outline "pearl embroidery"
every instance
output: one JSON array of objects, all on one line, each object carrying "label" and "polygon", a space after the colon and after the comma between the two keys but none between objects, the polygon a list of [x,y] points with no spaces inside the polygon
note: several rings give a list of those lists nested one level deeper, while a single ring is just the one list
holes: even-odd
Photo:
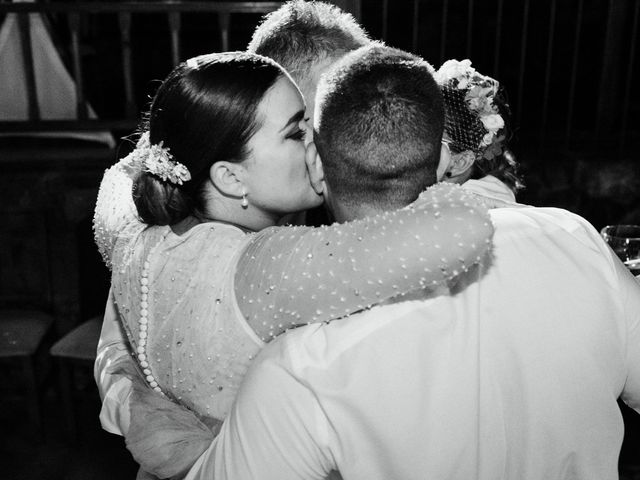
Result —
[{"label": "pearl embroidery", "polygon": [[150,249],[146,259],[143,264],[140,281],[140,305],[138,325],[138,346],[136,350],[138,362],[142,369],[146,381],[153,390],[164,396],[164,393],[158,384],[153,374],[147,361],[146,351],[148,324],[148,305],[150,260],[152,255],[167,236],[168,232],[163,234],[156,244]]},{"label": "pearl embroidery", "polygon": [[297,227],[259,232],[253,236],[237,268],[235,288],[243,294],[236,297],[242,313],[263,341],[269,341],[286,330],[300,324],[340,318],[362,308],[369,308],[381,301],[407,291],[439,285],[468,270],[486,251],[490,243],[482,246],[481,241],[490,240],[491,230],[485,207],[468,202],[473,198],[457,185],[442,184],[428,188],[409,208],[382,213],[375,217],[319,228]]}]

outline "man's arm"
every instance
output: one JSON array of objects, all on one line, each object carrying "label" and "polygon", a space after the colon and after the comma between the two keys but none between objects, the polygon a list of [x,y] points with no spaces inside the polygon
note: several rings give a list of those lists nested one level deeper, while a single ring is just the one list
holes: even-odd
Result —
[{"label": "man's arm", "polygon": [[278,356],[274,354],[280,348],[274,344],[269,346],[257,357],[242,384],[235,403],[218,436],[196,463],[186,478],[190,480],[256,479],[265,480],[322,480],[334,467],[334,462],[329,450],[330,429],[327,421],[313,393],[283,366]]},{"label": "man's arm", "polygon": [[128,350],[126,337],[119,321],[112,293],[110,290],[105,310],[103,324],[97,350],[97,355],[94,367],[94,375],[102,401],[102,406],[100,414],[100,420],[103,428],[108,432],[120,435],[125,435],[129,428],[130,421],[129,410],[129,400],[132,389],[131,381],[125,375],[112,373],[113,367],[118,361],[133,362]]}]

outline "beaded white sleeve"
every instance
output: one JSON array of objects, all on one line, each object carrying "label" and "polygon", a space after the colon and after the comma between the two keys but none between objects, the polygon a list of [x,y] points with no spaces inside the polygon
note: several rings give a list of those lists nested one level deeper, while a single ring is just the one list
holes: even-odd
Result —
[{"label": "beaded white sleeve", "polygon": [[111,270],[116,242],[120,239],[131,238],[148,226],[139,219],[132,195],[132,178],[141,166],[134,164],[132,153],[106,170],[100,185],[93,220],[94,238],[100,253],[107,267]]},{"label": "beaded white sleeve", "polygon": [[439,284],[453,278],[481,260],[490,247],[493,230],[486,207],[480,205],[458,185],[440,184],[427,190],[408,208],[352,222],[317,228],[302,227],[270,228],[256,233],[239,262],[235,277],[235,290],[239,306],[249,323],[262,339],[267,341],[294,325],[332,320],[371,306],[386,299],[421,288]]}]

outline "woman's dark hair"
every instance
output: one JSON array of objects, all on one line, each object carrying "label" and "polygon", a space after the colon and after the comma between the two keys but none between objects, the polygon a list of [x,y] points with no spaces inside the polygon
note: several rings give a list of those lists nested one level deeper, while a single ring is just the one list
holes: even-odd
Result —
[{"label": "woman's dark hair", "polygon": [[204,188],[212,164],[219,161],[242,162],[248,155],[247,143],[259,127],[256,118],[257,108],[264,95],[284,72],[279,65],[266,57],[242,52],[227,52],[199,56],[182,63],[173,70],[159,88],[153,100],[143,131],[149,129],[151,145],[161,144],[170,151],[174,161],[184,165],[190,172],[191,180],[179,185],[166,181],[148,172],[142,172],[134,182],[134,200],[139,215],[144,222],[151,225],[172,225],[194,213],[203,211],[205,203]]}]

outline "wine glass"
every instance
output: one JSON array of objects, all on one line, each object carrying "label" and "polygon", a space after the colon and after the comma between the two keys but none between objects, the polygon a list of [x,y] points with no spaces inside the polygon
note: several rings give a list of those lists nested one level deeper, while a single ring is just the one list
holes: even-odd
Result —
[{"label": "wine glass", "polygon": [[640,225],[610,225],[604,227],[601,231],[602,236],[616,254],[623,262],[633,275],[637,277],[640,275]]}]

